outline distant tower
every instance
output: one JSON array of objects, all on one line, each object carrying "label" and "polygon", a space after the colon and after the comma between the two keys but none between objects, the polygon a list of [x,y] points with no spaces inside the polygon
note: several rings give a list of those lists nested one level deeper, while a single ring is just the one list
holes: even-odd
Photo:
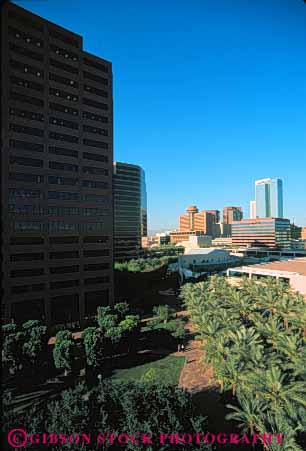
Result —
[{"label": "distant tower", "polygon": [[255,181],[255,189],[256,211],[256,217],[259,218],[271,217],[278,218],[283,218],[283,184],[281,178],[268,178]]},{"label": "distant tower", "polygon": [[250,201],[250,217],[251,219],[255,219],[256,217],[256,202],[257,201],[254,200]]}]

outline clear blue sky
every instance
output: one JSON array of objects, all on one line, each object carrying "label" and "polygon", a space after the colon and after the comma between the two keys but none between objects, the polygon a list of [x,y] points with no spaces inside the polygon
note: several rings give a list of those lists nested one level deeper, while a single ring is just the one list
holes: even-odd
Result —
[{"label": "clear blue sky", "polygon": [[247,217],[249,210],[249,201],[254,197],[254,179],[277,176],[284,180],[284,200],[285,216],[306,227],[306,4],[301,0],[178,0],[22,0],[17,4],[84,36],[84,49],[112,61],[114,77],[114,143],[115,159],[141,165],[146,171],[148,196],[149,228],[172,227],[177,226],[177,217],[190,204],[196,204],[202,209],[221,209],[226,205],[242,205]]}]

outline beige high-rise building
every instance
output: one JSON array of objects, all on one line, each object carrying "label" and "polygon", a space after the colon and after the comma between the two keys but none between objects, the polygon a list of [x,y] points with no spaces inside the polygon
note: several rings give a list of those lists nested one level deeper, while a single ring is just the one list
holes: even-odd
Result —
[{"label": "beige high-rise building", "polygon": [[223,207],[223,223],[226,224],[231,224],[235,221],[241,221],[243,217],[242,209],[241,207],[233,206]]},{"label": "beige high-rise building", "polygon": [[204,210],[199,213],[197,206],[193,205],[187,208],[186,214],[180,215],[179,220],[179,230],[183,232],[192,231],[201,231],[208,235],[213,235],[213,226],[215,223],[215,214],[210,211]]}]

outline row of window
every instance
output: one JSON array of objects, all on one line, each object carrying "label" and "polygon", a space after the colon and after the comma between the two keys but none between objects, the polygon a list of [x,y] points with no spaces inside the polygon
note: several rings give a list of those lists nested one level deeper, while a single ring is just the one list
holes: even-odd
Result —
[{"label": "row of window", "polygon": [[22,87],[31,89],[39,92],[43,92],[44,88],[44,87],[42,84],[35,82],[23,79],[19,77],[15,76],[11,75],[13,76],[10,76],[10,80],[11,84]]},{"label": "row of window", "polygon": [[[16,245],[38,245],[44,243],[44,238],[40,236],[39,237],[19,236],[14,236],[10,238],[10,244],[15,246]],[[60,244],[75,244],[79,243],[79,236],[71,236],[67,235],[65,236],[52,236],[48,237],[49,245]],[[90,244],[99,243],[99,244],[108,242],[108,237],[97,235],[99,236],[92,235],[82,237],[84,244]],[[87,266],[96,266],[99,264],[92,264]]]},{"label": "row of window", "polygon": [[[35,51],[22,47],[11,42],[9,43],[9,47],[11,51],[20,55],[28,57],[37,61],[43,61],[43,54],[35,52]],[[29,39],[31,38],[27,38],[25,39]]]},{"label": "row of window", "polygon": [[45,121],[44,120],[44,115],[40,113],[33,112],[26,110],[15,108],[10,108],[9,110],[9,114],[13,116],[24,118],[31,120],[35,120],[41,122]]},{"label": "row of window", "polygon": [[[103,232],[104,226],[101,222],[93,223],[74,224],[61,221],[54,221],[48,223],[47,228],[48,233],[71,232],[77,233],[92,232]],[[15,232],[44,232],[46,228],[44,224],[40,222],[28,221],[15,221],[14,228]]]},{"label": "row of window", "polygon": [[38,67],[23,63],[19,61],[15,60],[11,58],[9,61],[9,65],[15,70],[24,73],[28,73],[35,76],[39,78],[43,78],[44,76],[44,71],[39,68]]},{"label": "row of window", "polygon": [[26,32],[21,31],[14,27],[10,26],[9,25],[8,30],[8,31],[10,35],[17,39],[20,39],[24,41],[28,44],[34,45],[34,46],[42,48],[44,44],[42,40]]},{"label": "row of window", "polygon": [[[40,190],[32,189],[9,189],[9,200],[12,201],[19,199],[43,199],[43,194]],[[55,200],[66,200],[77,201],[81,200],[81,193],[75,192],[66,192],[52,191],[48,191],[48,199]],[[109,203],[109,197],[105,195],[100,195],[88,193],[82,193],[82,201],[89,202],[107,204]]]},{"label": "row of window", "polygon": [[79,59],[77,54],[69,50],[64,49],[57,46],[53,44],[50,44],[49,49],[56,54],[61,56],[65,58],[75,62]]},{"label": "row of window", "polygon": [[[79,185],[83,187],[102,189],[107,189],[109,186],[108,182],[91,180],[80,180],[76,178],[71,178],[56,176],[48,176],[48,184],[54,184],[75,186]],[[39,184],[44,182],[44,176],[35,174],[23,173],[9,172],[9,180],[28,182]]]},{"label": "row of window", "polygon": [[[9,160],[10,164],[16,164],[25,166],[36,167],[43,167],[43,160],[41,160],[25,157],[13,155],[10,155]],[[66,163],[53,161],[49,161],[49,168],[55,170],[75,172],[79,172],[79,166],[75,164]],[[88,166],[82,167],[82,172],[86,174],[98,175],[102,175],[107,176],[109,173],[108,169]],[[59,148],[53,148],[57,150]]]},{"label": "row of window", "polygon": [[66,207],[60,207],[52,206],[45,209],[42,206],[33,204],[29,205],[9,204],[8,206],[9,212],[13,214],[28,215],[34,215],[41,216],[45,215],[68,216],[74,215],[89,216],[109,216],[109,209],[101,208],[94,208]]},{"label": "row of window", "polygon": [[[32,35],[19,30],[16,28],[10,26],[8,29],[10,34],[15,38],[24,40],[27,44],[31,44],[37,47],[43,47],[43,41]],[[18,14],[17,12],[9,11],[9,16],[20,22],[24,25],[29,26],[36,30],[43,31],[43,25],[34,22],[30,19]],[[79,47],[79,42],[71,36],[67,36],[60,32],[55,30],[49,29],[50,36],[65,43],[73,46],[77,48]],[[50,44],[50,49],[58,55],[62,56],[73,61],[78,61],[78,55],[75,53],[69,50],[61,48],[53,44]],[[88,66],[96,69],[106,73],[108,72],[108,67],[104,64],[100,62],[84,57],[83,59],[83,63]]]},{"label": "row of window", "polygon": [[[46,288],[44,283],[39,284],[34,284],[18,286],[11,287],[11,294],[15,294],[33,292],[42,291]],[[49,286],[51,290],[56,289],[68,288],[78,286],[81,284],[79,278],[74,280],[70,280],[58,281],[50,282]],[[110,279],[109,276],[101,276],[103,277],[88,278],[84,280],[84,285],[88,285],[109,283]]]},{"label": "row of window", "polygon": [[[13,262],[25,261],[29,261],[44,260],[44,255],[43,251],[38,253],[28,253],[10,254],[10,261]],[[80,254],[78,250],[72,250],[68,251],[55,251],[49,252],[49,259],[61,259],[80,258]],[[83,257],[94,257],[109,256],[109,249],[83,249]]]}]

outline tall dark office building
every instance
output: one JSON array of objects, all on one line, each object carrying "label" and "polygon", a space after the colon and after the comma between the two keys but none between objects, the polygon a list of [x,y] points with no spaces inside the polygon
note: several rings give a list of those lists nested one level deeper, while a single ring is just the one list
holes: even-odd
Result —
[{"label": "tall dark office building", "polygon": [[12,318],[19,322],[28,319],[44,318],[48,324],[78,325],[82,319],[95,313],[97,306],[110,304],[113,299],[113,229],[112,184],[113,155],[112,70],[111,63],[86,52],[82,49],[82,37],[45,20],[11,3],[6,3],[1,10],[1,100],[2,144],[1,168],[2,240],[1,246],[2,260],[2,272],[3,316],[6,321]]},{"label": "tall dark office building", "polygon": [[114,257],[116,261],[132,259],[138,256],[141,249],[141,240],[142,236],[147,236],[147,202],[145,176],[143,169],[139,166],[115,161],[114,166],[113,184],[114,204]]}]

